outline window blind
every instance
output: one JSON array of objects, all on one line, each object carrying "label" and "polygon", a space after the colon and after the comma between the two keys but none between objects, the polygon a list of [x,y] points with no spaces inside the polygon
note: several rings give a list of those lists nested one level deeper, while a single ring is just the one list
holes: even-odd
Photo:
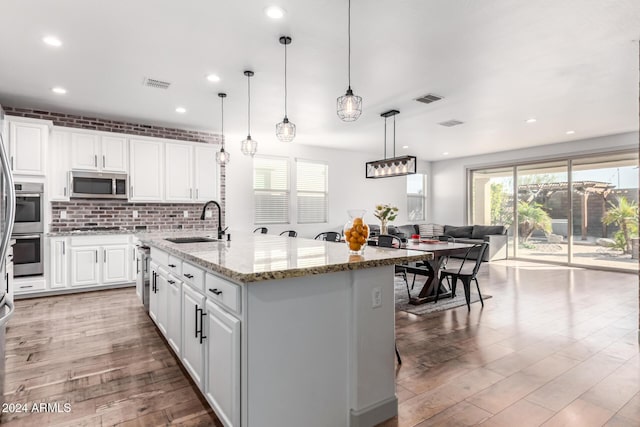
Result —
[{"label": "window blind", "polygon": [[314,162],[303,160],[296,160],[296,171],[297,209],[298,223],[324,223],[328,222],[328,165],[324,163]]},{"label": "window blind", "polygon": [[289,171],[288,160],[285,158],[266,158],[254,157],[254,168],[253,179],[255,215],[254,220],[255,224],[276,224],[289,223]]}]

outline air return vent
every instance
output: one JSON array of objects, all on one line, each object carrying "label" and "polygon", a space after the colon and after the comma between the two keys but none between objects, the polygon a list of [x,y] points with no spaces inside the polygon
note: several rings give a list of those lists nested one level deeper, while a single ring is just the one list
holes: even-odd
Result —
[{"label": "air return vent", "polygon": [[441,100],[443,97],[433,94],[428,94],[423,96],[416,98],[416,101],[428,104]]},{"label": "air return vent", "polygon": [[163,81],[155,79],[149,78],[145,78],[143,84],[148,87],[159,89],[168,89],[171,84],[170,82]]},{"label": "air return vent", "polygon": [[453,119],[451,120],[450,120],[438,123],[440,125],[447,127],[451,127],[463,124],[464,122],[457,120]]}]

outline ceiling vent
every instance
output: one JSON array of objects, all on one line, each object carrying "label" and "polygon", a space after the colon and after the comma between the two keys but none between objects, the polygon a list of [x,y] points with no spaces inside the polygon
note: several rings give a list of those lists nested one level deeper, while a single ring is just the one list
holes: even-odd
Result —
[{"label": "ceiling vent", "polygon": [[438,123],[440,125],[447,127],[452,127],[463,124],[464,122],[457,120],[453,119],[451,120],[450,120]]},{"label": "ceiling vent", "polygon": [[168,89],[171,84],[170,82],[163,81],[155,79],[149,78],[145,78],[143,83],[144,85],[145,86],[157,89]]},{"label": "ceiling vent", "polygon": [[441,100],[443,97],[433,94],[428,94],[415,99],[417,100],[416,101],[428,104]]}]

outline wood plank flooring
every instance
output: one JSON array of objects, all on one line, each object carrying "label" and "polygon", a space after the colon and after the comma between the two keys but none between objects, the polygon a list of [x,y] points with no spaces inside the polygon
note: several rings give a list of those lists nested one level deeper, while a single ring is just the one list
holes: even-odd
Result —
[{"label": "wood plank flooring", "polygon": [[[472,304],[470,314],[465,307],[423,316],[397,312],[397,343],[404,363],[396,368],[399,416],[381,425],[385,427],[466,426],[640,426],[640,360],[638,342],[638,276],[510,261],[483,265],[480,280],[482,292],[493,295],[482,310],[479,303]],[[5,413],[0,420],[3,426],[140,426],[173,425],[217,426],[221,425],[175,358],[136,299],[133,288],[18,301],[16,313],[7,330],[7,356],[5,400],[13,403],[71,402],[71,413]]]}]

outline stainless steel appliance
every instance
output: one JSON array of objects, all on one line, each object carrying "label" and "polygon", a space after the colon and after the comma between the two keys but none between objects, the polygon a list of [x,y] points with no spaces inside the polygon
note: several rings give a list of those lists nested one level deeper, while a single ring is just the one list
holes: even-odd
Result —
[{"label": "stainless steel appliance", "polygon": [[150,248],[142,245],[137,245],[137,269],[136,292],[139,298],[143,304],[147,313],[149,310],[150,286],[149,264],[150,258]]},{"label": "stainless steel appliance", "polygon": [[16,234],[33,233],[42,233],[44,228],[43,220],[44,212],[43,194],[44,184],[40,183],[25,183],[17,182],[14,184],[16,196],[15,222],[13,232]]},{"label": "stainless steel appliance", "polygon": [[[4,113],[0,106],[0,231],[1,235],[0,240],[0,261],[7,259],[7,253],[10,246],[11,235],[13,230],[15,209],[15,192],[14,185],[5,144],[4,133],[5,126]],[[3,270],[0,276],[0,390],[4,390],[5,328],[14,311],[13,300],[12,302],[9,277],[10,273],[10,267],[7,267],[4,262],[0,262],[1,269]],[[3,394],[0,392],[0,407],[4,404]]]},{"label": "stainless steel appliance", "polygon": [[13,247],[14,255],[13,261],[14,263],[14,277],[42,275],[44,271],[44,250],[43,233],[35,233],[31,234],[15,234],[11,237],[17,241]]},{"label": "stainless steel appliance", "polygon": [[119,173],[107,173],[91,172],[71,171],[71,198],[88,198],[111,199],[127,199],[128,179],[127,174]]}]

